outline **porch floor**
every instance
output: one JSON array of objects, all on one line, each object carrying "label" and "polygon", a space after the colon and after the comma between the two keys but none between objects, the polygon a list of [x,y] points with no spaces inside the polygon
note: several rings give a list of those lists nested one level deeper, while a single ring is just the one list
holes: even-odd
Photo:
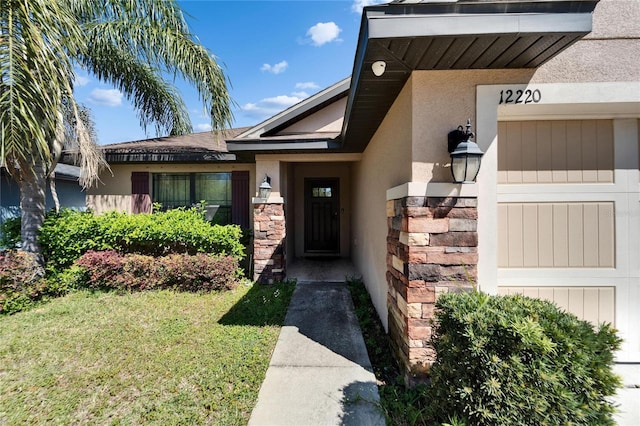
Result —
[{"label": "porch floor", "polygon": [[287,267],[287,278],[296,279],[298,283],[321,282],[344,282],[346,277],[361,276],[349,258],[342,258],[331,259],[321,258],[295,258],[291,265]]}]

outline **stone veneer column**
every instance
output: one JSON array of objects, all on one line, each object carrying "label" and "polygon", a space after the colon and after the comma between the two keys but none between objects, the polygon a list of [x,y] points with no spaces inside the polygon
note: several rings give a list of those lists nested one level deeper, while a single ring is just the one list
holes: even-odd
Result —
[{"label": "stone veneer column", "polygon": [[284,209],[284,203],[254,203],[254,280],[261,283],[271,283],[275,281],[284,279],[286,267],[285,262],[285,239],[286,233]]},{"label": "stone veneer column", "polygon": [[434,304],[439,294],[450,291],[465,291],[473,287],[477,281],[477,198],[445,197],[408,197],[387,201],[388,232],[387,245],[387,265],[389,332],[396,355],[406,369],[406,379],[410,384],[422,382],[426,378],[430,367],[435,360],[435,352],[430,343],[434,318]]}]

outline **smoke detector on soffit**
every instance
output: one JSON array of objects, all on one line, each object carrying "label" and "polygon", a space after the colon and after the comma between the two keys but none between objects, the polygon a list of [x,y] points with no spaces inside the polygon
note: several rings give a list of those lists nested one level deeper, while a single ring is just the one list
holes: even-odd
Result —
[{"label": "smoke detector on soffit", "polygon": [[386,63],[383,61],[374,61],[372,65],[372,72],[373,72],[375,76],[379,77],[383,75],[385,71],[386,67]]}]

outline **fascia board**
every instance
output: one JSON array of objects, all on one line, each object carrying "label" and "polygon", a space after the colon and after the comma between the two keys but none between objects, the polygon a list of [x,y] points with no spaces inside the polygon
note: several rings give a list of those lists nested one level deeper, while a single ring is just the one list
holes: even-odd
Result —
[{"label": "fascia board", "polygon": [[590,13],[573,13],[553,14],[540,13],[536,14],[505,14],[418,16],[409,16],[405,15],[377,17],[370,18],[368,24],[368,39],[376,39],[414,37],[458,36],[466,35],[540,33],[589,33],[592,28],[592,18]]}]

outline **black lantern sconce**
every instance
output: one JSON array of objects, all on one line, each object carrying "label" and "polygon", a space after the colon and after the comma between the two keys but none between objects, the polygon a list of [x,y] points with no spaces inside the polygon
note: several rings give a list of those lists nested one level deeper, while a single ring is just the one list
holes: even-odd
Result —
[{"label": "black lantern sconce", "polygon": [[269,176],[265,174],[264,181],[260,184],[259,189],[259,198],[263,200],[265,202],[267,201],[270,195],[272,188],[270,184],[270,180],[271,180]]},{"label": "black lantern sconce", "polygon": [[480,168],[481,159],[484,154],[475,142],[469,139],[476,137],[471,130],[471,120],[468,118],[465,131],[461,125],[456,130],[452,131],[448,134],[448,148],[451,158],[451,168],[453,179],[455,183],[471,183],[475,181]]}]

